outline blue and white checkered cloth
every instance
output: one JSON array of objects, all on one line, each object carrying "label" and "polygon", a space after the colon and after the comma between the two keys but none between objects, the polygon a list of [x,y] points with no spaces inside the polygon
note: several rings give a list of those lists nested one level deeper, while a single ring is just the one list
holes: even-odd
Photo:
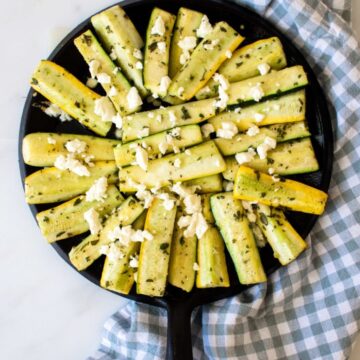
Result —
[{"label": "blue and white checkered cloth", "polygon": [[[307,240],[311,246],[299,259],[271,275],[267,283],[252,287],[244,294],[205,306],[195,311],[192,327],[194,359],[313,359],[347,359],[359,327],[360,311],[360,238],[360,49],[347,22],[350,17],[350,0],[236,0],[240,4],[250,7],[267,18],[289,36],[303,52],[314,70],[332,106],[331,111],[332,121],[336,130],[335,158],[333,176],[329,192],[330,197],[325,214],[320,218]],[[165,355],[167,326],[165,310],[129,301],[128,305],[118,311],[106,322],[99,349],[92,359],[164,359]]]}]

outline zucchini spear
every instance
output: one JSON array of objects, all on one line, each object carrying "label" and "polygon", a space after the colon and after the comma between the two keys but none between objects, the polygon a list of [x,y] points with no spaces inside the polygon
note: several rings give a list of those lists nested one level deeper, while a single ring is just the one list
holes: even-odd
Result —
[{"label": "zucchini spear", "polygon": [[263,204],[276,207],[281,206],[285,207],[291,210],[320,215],[324,212],[327,198],[327,194],[322,191],[315,188],[290,179],[283,179],[265,174],[244,166],[240,166],[236,175],[234,187],[234,198],[249,201],[256,201]]},{"label": "zucchini spear", "polygon": [[104,136],[108,133],[112,125],[110,121],[105,122],[94,112],[95,108],[95,101],[102,97],[88,88],[75,77],[62,67],[48,60],[42,60],[33,74],[31,81],[31,86],[38,92],[50,101],[58,106],[72,117],[77,120],[82,124],[99,135]]}]

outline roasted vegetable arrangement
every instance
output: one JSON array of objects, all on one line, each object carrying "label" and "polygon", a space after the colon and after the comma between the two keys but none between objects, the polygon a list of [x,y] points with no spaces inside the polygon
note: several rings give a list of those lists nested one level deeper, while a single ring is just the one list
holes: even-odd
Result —
[{"label": "roasted vegetable arrangement", "polygon": [[144,41],[122,7],[116,6],[95,15],[91,20],[94,30],[88,30],[75,39],[74,43],[89,68],[86,85],[62,67],[50,61],[41,61],[31,79],[31,86],[49,102],[41,105],[46,114],[62,121],[77,121],[99,136],[55,133],[32,133],[23,138],[23,157],[26,164],[41,168],[25,178],[25,196],[28,204],[49,204],[50,208],[37,213],[37,220],[43,236],[50,242],[60,241],[80,234],[87,236],[68,253],[71,263],[81,272],[100,257],[106,255],[100,286],[127,295],[136,281],[136,293],[163,297],[168,283],[189,292],[193,288],[230,287],[226,258],[226,250],[233,262],[240,284],[252,284],[267,281],[258,248],[270,246],[281,265],[287,265],[308,246],[284,216],[284,209],[320,215],[324,210],[327,198],[324,192],[283,176],[317,171],[319,167],[311,142],[311,136],[306,121],[306,94],[307,76],[302,66],[288,66],[280,40],[275,37],[261,40],[242,46],[244,38],[226,22],[211,24],[206,15],[186,8],[180,8],[177,15],[158,8],[153,9]]}]

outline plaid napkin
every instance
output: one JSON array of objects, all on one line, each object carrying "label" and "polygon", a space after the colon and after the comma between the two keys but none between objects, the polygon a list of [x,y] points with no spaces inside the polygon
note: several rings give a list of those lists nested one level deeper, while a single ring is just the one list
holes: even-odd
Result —
[{"label": "plaid napkin", "polygon": [[[296,261],[274,273],[266,283],[250,288],[246,293],[197,309],[194,314],[192,327],[194,359],[346,359],[349,355],[353,341],[359,328],[360,308],[360,137],[360,54],[359,47],[347,22],[350,18],[350,0],[236,0],[237,3],[250,7],[266,17],[290,37],[303,52],[316,73],[330,104],[332,120],[336,133],[334,172],[329,192],[330,197],[326,212],[319,220],[307,240],[310,246]],[[105,324],[100,346],[96,354],[88,359],[164,359],[166,343],[166,314],[164,310],[129,301],[128,305],[118,311]]]}]

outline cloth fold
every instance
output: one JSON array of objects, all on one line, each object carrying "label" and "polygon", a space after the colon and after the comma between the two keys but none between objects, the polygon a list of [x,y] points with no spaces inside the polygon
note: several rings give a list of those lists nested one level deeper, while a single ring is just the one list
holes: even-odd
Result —
[{"label": "cloth fold", "polygon": [[[267,283],[255,286],[238,296],[220,301],[196,310],[193,315],[192,329],[194,359],[346,359],[349,355],[354,338],[359,328],[360,308],[360,124],[360,53],[359,46],[348,24],[350,17],[350,0],[235,0],[239,4],[249,7],[263,15],[291,38],[304,54],[317,75],[330,104],[331,118],[336,134],[333,175],[329,191],[329,200],[325,214],[319,219],[307,240],[310,246],[296,261],[272,274]],[[167,325],[165,310],[129,301],[128,305],[118,311],[105,324],[99,349],[90,359],[164,359],[165,355]]]}]

